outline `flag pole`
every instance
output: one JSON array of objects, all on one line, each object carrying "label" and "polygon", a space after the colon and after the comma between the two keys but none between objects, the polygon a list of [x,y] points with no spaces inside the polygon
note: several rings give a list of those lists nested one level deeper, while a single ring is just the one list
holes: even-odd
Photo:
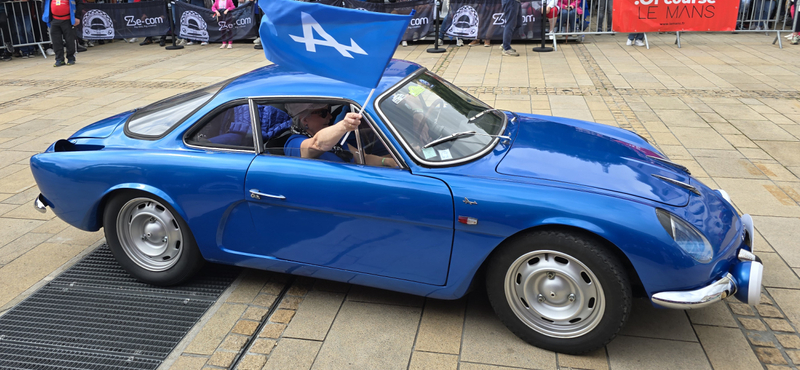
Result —
[{"label": "flag pole", "polygon": [[[362,114],[366,106],[370,100],[376,88],[372,88],[370,92],[363,105],[358,113]],[[348,131],[343,138],[340,144],[340,145],[344,145],[346,140],[348,139],[349,135],[352,131]]]}]

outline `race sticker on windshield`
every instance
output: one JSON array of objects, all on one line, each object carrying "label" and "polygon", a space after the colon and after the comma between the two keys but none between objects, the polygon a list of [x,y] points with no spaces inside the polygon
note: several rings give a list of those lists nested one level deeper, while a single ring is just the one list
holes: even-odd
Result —
[{"label": "race sticker on windshield", "polygon": [[393,95],[392,100],[393,103],[398,104],[405,98],[405,94],[399,93],[397,93]]},{"label": "race sticker on windshield", "polygon": [[448,148],[443,150],[440,150],[438,151],[440,159],[443,160],[447,160],[452,159],[452,156]]},{"label": "race sticker on windshield", "polygon": [[437,153],[435,149],[431,147],[427,148],[424,148],[423,151],[423,156],[426,158],[424,159],[429,159],[437,156]]},{"label": "race sticker on windshield", "polygon": [[409,93],[409,94],[415,97],[419,96],[419,95],[425,91],[425,88],[421,86],[415,85],[408,87]]}]

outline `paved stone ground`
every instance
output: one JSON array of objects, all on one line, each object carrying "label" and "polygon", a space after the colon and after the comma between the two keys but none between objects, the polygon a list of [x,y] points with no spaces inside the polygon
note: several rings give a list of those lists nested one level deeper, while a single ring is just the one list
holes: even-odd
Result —
[{"label": "paved stone ground", "polygon": [[[674,35],[651,34],[651,49],[624,46],[625,35],[588,37],[583,44],[560,44],[557,52],[539,54],[529,51],[533,45],[516,45],[520,58],[501,57],[498,47],[451,47],[443,54],[425,54],[426,44],[399,48],[395,56],[420,63],[497,108],[583,119],[636,130],[707,184],[726,189],[739,209],[755,216],[757,251],[766,265],[762,303],[755,309],[732,300],[699,311],[656,310],[644,300],[635,302],[631,320],[620,335],[604,349],[579,357],[539,350],[520,341],[499,323],[480,290],[458,301],[438,301],[362,287],[258,271],[246,270],[165,362],[163,369],[227,368],[236,363],[239,369],[379,368],[384,369],[529,369],[796,369],[800,364],[800,248],[800,73],[800,48],[786,44],[783,50],[771,44],[774,34],[682,34],[682,49],[674,46]],[[30,204],[38,193],[28,167],[28,158],[55,141],[100,118],[231,77],[265,64],[262,54],[246,44],[236,44],[233,50],[194,46],[176,52],[116,42],[79,54],[77,66],[52,69],[53,59],[20,59],[0,65],[0,314],[102,243],[103,234],[78,231],[55,218],[51,212],[40,214]]]}]

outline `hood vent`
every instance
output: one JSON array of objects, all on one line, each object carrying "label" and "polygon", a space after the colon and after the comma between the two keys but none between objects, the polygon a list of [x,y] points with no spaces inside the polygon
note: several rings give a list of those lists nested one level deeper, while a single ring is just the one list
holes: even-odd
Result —
[{"label": "hood vent", "polygon": [[647,155],[647,159],[648,158],[667,165],[673,167],[682,171],[689,175],[691,175],[691,174],[688,168],[682,165],[673,162],[666,159],[650,155]]},{"label": "hood vent", "polygon": [[698,189],[691,185],[680,181],[655,174],[652,174],[653,177],[657,178],[669,183],[686,189],[692,192],[697,195],[701,195],[701,194]]}]

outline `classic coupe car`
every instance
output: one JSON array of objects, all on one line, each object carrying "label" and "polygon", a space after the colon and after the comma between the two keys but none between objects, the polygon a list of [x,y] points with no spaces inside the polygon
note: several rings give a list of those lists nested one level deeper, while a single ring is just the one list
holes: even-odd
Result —
[{"label": "classic coupe car", "polygon": [[[535,346],[564,353],[584,353],[609,343],[628,319],[634,295],[648,298],[656,306],[677,309],[699,308],[732,296],[754,305],[760,300],[762,265],[753,252],[753,224],[749,215],[739,215],[725,192],[708,188],[634,132],[595,123],[494,109],[415,63],[394,59],[388,65],[372,100],[368,89],[275,66],[261,68],[224,82],[117,115],[88,126],[31,158],[31,169],[41,192],[34,203],[41,212],[49,208],[70,225],[90,232],[104,227],[107,243],[122,267],[142,281],[160,285],[181,284],[206,261],[340,281],[441,299],[458,299],[476,283],[484,284],[494,310],[509,330]],[[291,156],[283,149],[294,123],[286,113],[288,105],[301,103],[327,106],[326,118],[363,108],[363,120],[348,140],[349,159],[339,161]],[[382,157],[370,166],[366,156]]]}]

